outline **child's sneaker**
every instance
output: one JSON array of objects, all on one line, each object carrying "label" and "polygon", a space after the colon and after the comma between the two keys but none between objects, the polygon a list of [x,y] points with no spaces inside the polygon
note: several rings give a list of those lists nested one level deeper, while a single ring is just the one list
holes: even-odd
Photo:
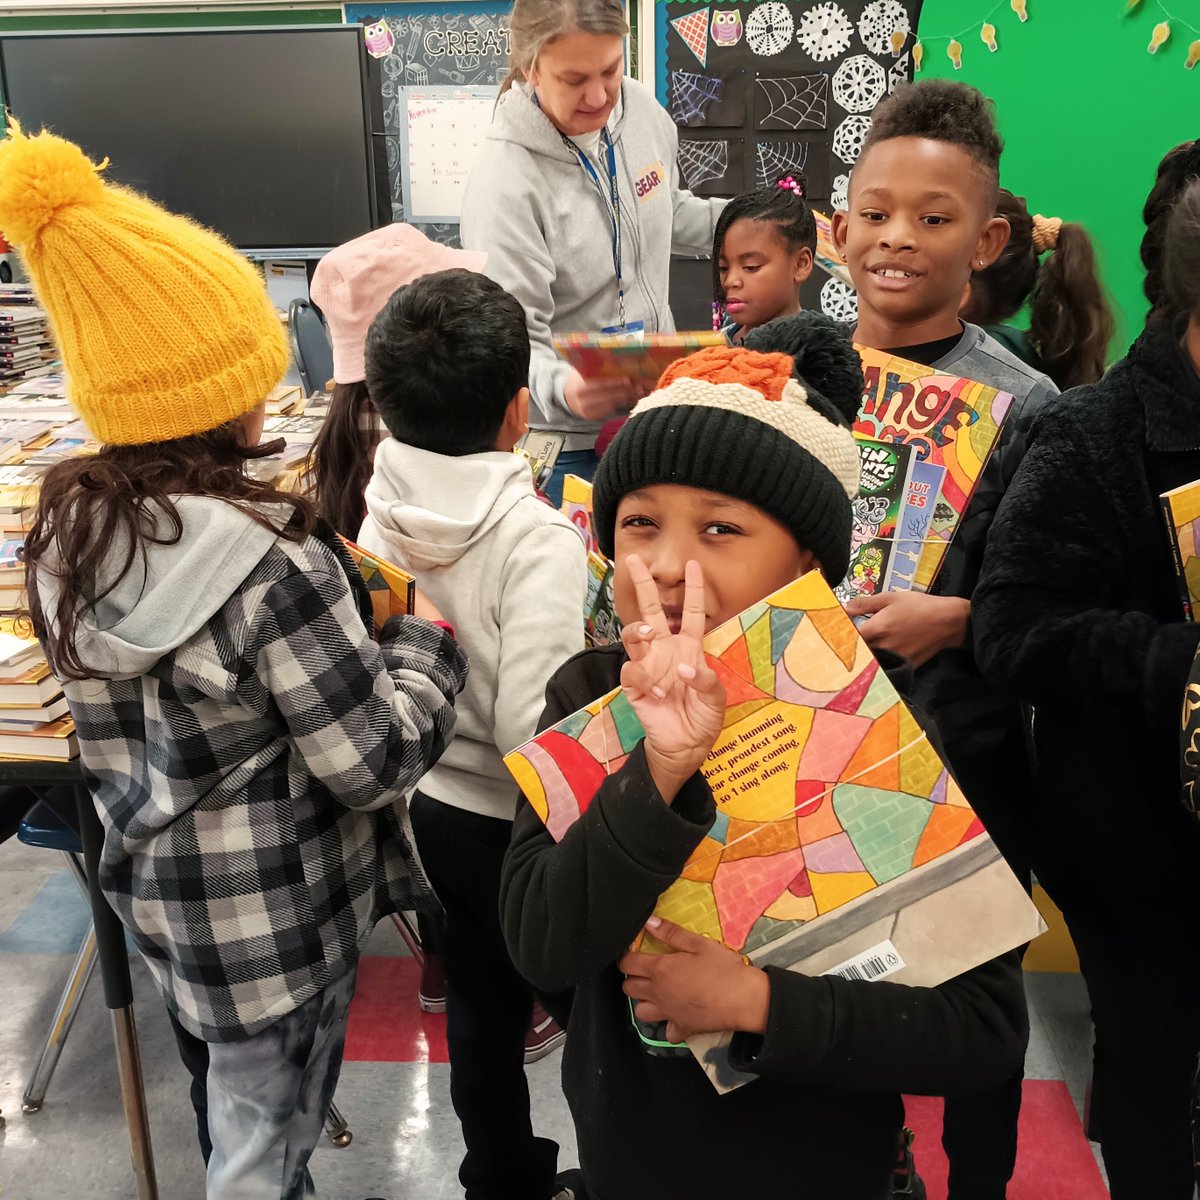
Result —
[{"label": "child's sneaker", "polygon": [[527,1066],[545,1057],[561,1046],[565,1040],[566,1033],[553,1018],[549,1016],[539,1002],[535,1000],[533,1006],[533,1013],[530,1027],[525,1036],[524,1060]]},{"label": "child's sneaker", "polygon": [[446,1007],[446,990],[443,960],[439,954],[426,953],[422,967],[418,998],[421,1010],[428,1013],[443,1013]]}]

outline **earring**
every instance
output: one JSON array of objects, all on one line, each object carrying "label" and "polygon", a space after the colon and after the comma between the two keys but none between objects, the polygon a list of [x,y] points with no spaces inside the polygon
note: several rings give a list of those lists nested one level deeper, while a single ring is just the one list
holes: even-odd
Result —
[{"label": "earring", "polygon": [[985,264],[984,260],[981,259],[977,261],[980,268],[984,268]]}]

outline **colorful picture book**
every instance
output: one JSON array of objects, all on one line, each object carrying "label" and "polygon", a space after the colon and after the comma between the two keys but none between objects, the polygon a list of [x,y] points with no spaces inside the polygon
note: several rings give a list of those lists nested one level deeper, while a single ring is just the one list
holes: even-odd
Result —
[{"label": "colorful picture book", "polygon": [[1183,612],[1187,620],[1195,620],[1196,607],[1200,602],[1200,480],[1164,493],[1160,498],[1171,546]]},{"label": "colorful picture book", "polygon": [[889,564],[888,591],[912,590],[926,544],[939,495],[945,476],[945,468],[927,460],[915,460],[911,465],[904,501],[896,531],[894,550]]},{"label": "colorful picture book", "polygon": [[555,349],[586,379],[608,379],[626,377],[649,388],[653,387],[670,364],[680,358],[706,347],[726,344],[724,335],[714,330],[665,334],[646,334],[637,339],[617,334],[590,334],[580,333],[554,336]]},{"label": "colorful picture book", "polygon": [[613,594],[614,574],[613,564],[596,549],[588,553],[588,568],[584,607],[584,620],[585,642],[590,647],[604,646],[614,643],[620,639],[621,624],[616,613]]},{"label": "colorful picture book", "polygon": [[380,630],[391,616],[406,615],[412,612],[415,600],[415,580],[410,574],[364,550],[354,542],[342,537],[342,541],[357,565],[371,595],[376,631]]},{"label": "colorful picture book", "polygon": [[867,347],[857,346],[864,368],[864,395],[854,432],[864,438],[913,444],[919,461],[927,461],[946,470],[912,586],[927,591],[942,563],[947,548],[972,497],[987,460],[997,444],[1013,403],[1012,395],[976,381],[944,373]]},{"label": "colorful picture book", "polygon": [[592,522],[592,482],[577,476],[569,474],[564,476],[561,511],[576,528],[584,542],[586,550],[590,552],[598,549]]},{"label": "colorful picture book", "polygon": [[859,493],[853,504],[850,565],[845,578],[835,589],[835,594],[843,602],[889,590],[892,561],[895,553],[897,533],[914,463],[914,451],[910,445],[859,438],[858,443],[860,462],[860,480]]},{"label": "colorful picture book", "polygon": [[830,217],[816,209],[812,209],[817,231],[817,243],[814,257],[817,265],[828,274],[838,279],[848,287],[854,287],[847,267],[834,244]]},{"label": "colorful picture book", "polygon": [[[717,805],[716,820],[677,880],[660,898],[655,913],[723,943],[760,965],[777,965],[813,975],[831,972],[869,977],[859,963],[880,959],[895,982],[934,986],[1031,939],[1044,928],[1032,903],[1002,859],[945,766],[819,573],[811,572],[706,635],[705,648],[727,691],[725,726],[704,769]],[[645,734],[632,707],[619,689],[563,720],[505,758],[510,771],[556,841],[586,809],[605,777],[617,771]],[[728,1066],[726,1039],[716,1035],[689,1042],[717,1088],[724,1091],[746,1081]]]}]

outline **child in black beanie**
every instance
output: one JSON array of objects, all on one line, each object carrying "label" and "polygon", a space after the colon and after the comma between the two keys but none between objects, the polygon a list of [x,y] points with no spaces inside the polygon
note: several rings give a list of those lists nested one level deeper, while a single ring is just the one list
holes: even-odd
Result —
[{"label": "child in black beanie", "polygon": [[[583,816],[556,844],[528,802],[521,802],[502,879],[501,916],[514,962],[538,989],[572,996],[562,1081],[576,1124],[582,1171],[590,1200],[726,1197],[744,1193],[751,1177],[756,1193],[880,1200],[887,1196],[903,1115],[900,1092],[942,1094],[979,1089],[1010,1075],[1022,1061],[1028,1021],[1015,953],[931,989],[755,968],[721,945],[649,916],[714,821],[714,800],[700,769],[722,726],[726,695],[701,650],[704,633],[812,568],[836,582],[846,570],[859,461],[850,427],[861,393],[861,371],[846,332],[825,318],[805,312],[756,329],[753,349],[714,347],[673,364],[613,442],[595,479],[594,511],[600,547],[616,561],[616,603],[625,628],[622,645],[586,651],[562,667],[550,682],[541,727],[547,727],[621,684],[647,733],[624,766],[601,784]],[[668,1040],[731,1028],[733,1065],[761,1078],[721,1097],[694,1061],[642,1043],[631,1015],[642,1022],[666,1022]],[[677,953],[655,957],[627,952],[645,923]],[[911,676],[902,660],[878,654],[901,696]]]}]

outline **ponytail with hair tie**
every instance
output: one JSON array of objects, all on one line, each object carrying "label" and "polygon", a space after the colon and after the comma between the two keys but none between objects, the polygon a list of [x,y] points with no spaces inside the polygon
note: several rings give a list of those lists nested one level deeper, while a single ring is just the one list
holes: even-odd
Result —
[{"label": "ponytail with hair tie", "polygon": [[1057,217],[1047,218],[1040,214],[1033,214],[1032,219],[1032,242],[1034,253],[1040,255],[1057,247],[1059,236],[1063,223],[1062,219]]}]

